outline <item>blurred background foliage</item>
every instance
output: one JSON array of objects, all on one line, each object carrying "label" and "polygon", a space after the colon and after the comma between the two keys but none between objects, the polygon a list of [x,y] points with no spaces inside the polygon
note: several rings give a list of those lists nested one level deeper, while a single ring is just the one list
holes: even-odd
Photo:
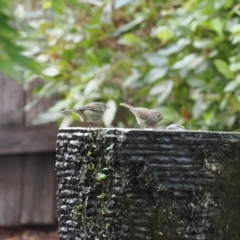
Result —
[{"label": "blurred background foliage", "polygon": [[[43,81],[43,86],[35,89],[35,96],[37,100],[44,96],[58,95],[59,101],[46,112],[39,115],[35,122],[40,123],[51,121],[56,121],[62,126],[74,125],[74,121],[79,121],[74,115],[62,115],[58,112],[63,109],[71,109],[95,101],[108,102],[110,107],[103,119],[105,126],[137,126],[133,116],[118,105],[122,101],[137,106],[158,109],[164,113],[166,119],[159,124],[159,128],[164,128],[171,123],[176,123],[184,126],[190,130],[196,129],[224,131],[240,131],[240,5],[239,0],[162,0],[117,0],[113,1],[91,0],[46,0],[33,11],[25,11],[19,2],[16,8],[16,14],[19,32],[14,31],[12,36],[5,35],[1,28],[0,39],[2,47],[11,58],[12,66],[16,61],[20,65],[26,65],[29,69],[24,72],[24,79],[28,82],[39,76]],[[11,44],[19,34],[23,37],[20,42],[26,50],[23,55],[12,56],[10,50],[17,54],[19,49],[14,49]],[[33,58],[44,68],[40,74],[26,61],[20,58]],[[8,37],[10,41],[5,48],[4,37]],[[34,107],[34,102],[25,107],[27,109]],[[4,0],[7,5],[10,1]]]},{"label": "blurred background foliage", "polygon": [[1,0],[0,3],[0,72],[6,76],[14,79],[19,82],[23,83],[23,78],[22,74],[25,68],[37,74],[41,74],[42,65],[38,63],[34,60],[24,54],[25,49],[21,42],[23,40],[23,36],[21,34],[20,30],[17,25],[17,20],[15,16],[15,1],[11,0]]}]

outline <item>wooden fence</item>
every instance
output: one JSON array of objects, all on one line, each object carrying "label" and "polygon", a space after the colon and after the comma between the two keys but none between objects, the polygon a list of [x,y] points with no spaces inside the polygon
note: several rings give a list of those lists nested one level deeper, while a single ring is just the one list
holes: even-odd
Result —
[{"label": "wooden fence", "polygon": [[32,100],[32,96],[31,91],[37,81],[27,86],[22,86],[12,80],[7,79],[0,75],[0,226],[6,226],[10,227],[24,225],[41,224],[54,224],[56,220],[56,186],[54,165],[55,161],[55,144],[57,133],[57,128],[51,124],[33,126],[31,122],[38,114],[51,105],[54,99],[42,99],[33,109],[28,112],[22,111],[25,104]]}]

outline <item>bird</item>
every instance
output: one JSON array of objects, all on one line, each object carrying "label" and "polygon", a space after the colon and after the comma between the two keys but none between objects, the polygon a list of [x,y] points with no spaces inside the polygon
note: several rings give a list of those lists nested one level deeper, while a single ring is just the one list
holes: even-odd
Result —
[{"label": "bird", "polygon": [[69,112],[71,112],[79,116],[82,121],[90,124],[92,122],[96,122],[100,120],[107,109],[108,108],[109,108],[105,103],[99,102],[93,102],[93,103],[79,107],[75,109],[71,110],[66,110],[60,111],[64,113]]},{"label": "bird", "polygon": [[163,115],[163,114],[156,110],[152,110],[145,108],[138,107],[134,107],[128,104],[124,103],[120,103],[120,105],[125,107],[129,109],[135,116],[139,126],[141,127],[139,128],[155,128],[158,122],[159,122],[164,119],[165,119]]}]

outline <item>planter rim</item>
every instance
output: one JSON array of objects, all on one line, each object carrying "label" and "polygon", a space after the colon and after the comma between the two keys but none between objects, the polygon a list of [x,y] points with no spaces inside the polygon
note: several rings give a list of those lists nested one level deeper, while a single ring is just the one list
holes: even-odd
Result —
[{"label": "planter rim", "polygon": [[136,132],[153,133],[165,133],[163,132],[170,133],[176,133],[181,134],[185,133],[202,134],[220,134],[235,135],[239,135],[240,137],[240,132],[226,132],[216,131],[198,130],[182,130],[178,131],[170,130],[156,129],[158,130],[150,129],[146,129],[128,128],[107,128],[89,127],[66,127],[62,128],[59,128],[59,132],[63,132],[72,131],[70,132],[79,131],[88,131],[86,132],[92,131],[96,131],[105,130],[106,132],[111,131],[119,131],[128,133],[132,132]]}]

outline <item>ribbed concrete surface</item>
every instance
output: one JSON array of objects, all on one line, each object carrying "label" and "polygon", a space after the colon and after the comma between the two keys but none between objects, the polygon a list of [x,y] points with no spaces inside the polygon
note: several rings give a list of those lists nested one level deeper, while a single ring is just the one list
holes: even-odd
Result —
[{"label": "ribbed concrete surface", "polygon": [[56,166],[58,182],[58,198],[59,232],[60,240],[97,239],[127,240],[138,239],[164,239],[168,240],[183,239],[190,240],[204,239],[208,240],[215,239],[240,239],[240,231],[237,226],[240,221],[240,173],[240,134],[184,131],[180,132],[143,130],[67,128],[59,130],[57,145],[57,155]]}]

